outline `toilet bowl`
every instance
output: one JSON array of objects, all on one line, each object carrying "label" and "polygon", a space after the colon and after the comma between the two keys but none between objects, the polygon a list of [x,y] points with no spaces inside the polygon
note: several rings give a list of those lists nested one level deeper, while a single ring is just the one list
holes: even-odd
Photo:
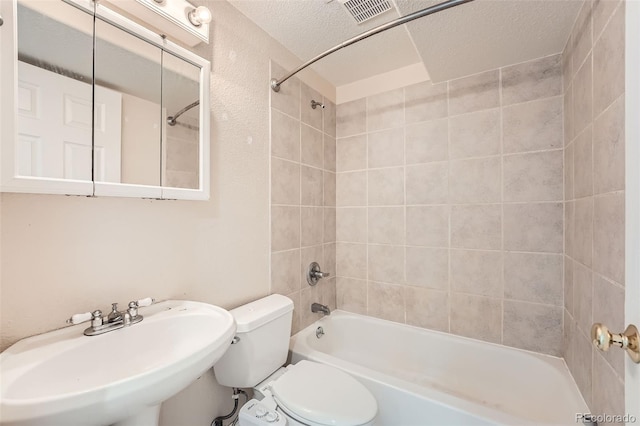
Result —
[{"label": "toilet bowl", "polygon": [[253,388],[255,397],[241,408],[238,421],[241,426],[283,425],[324,426],[361,426],[373,424],[377,411],[377,402],[371,393],[356,379],[339,369],[326,365],[306,360],[284,367],[287,356],[293,307],[293,301],[281,295],[272,295],[230,311],[237,323],[237,331],[234,343],[214,368],[217,380],[221,385],[239,388]]},{"label": "toilet bowl", "polygon": [[[280,369],[259,385],[254,388],[254,395],[263,406],[284,416],[288,425],[324,426],[339,425],[370,425],[377,412],[377,402],[368,390],[350,375],[333,367],[314,362],[304,360]],[[240,425],[245,426],[242,416]],[[246,426],[255,424],[246,422]]]}]

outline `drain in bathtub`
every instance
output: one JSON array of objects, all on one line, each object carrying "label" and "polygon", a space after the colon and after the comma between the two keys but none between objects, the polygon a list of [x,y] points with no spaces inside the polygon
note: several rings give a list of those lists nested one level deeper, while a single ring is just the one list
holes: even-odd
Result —
[{"label": "drain in bathtub", "polygon": [[321,326],[317,327],[317,328],[315,333],[317,338],[319,339],[325,334],[323,328]]}]

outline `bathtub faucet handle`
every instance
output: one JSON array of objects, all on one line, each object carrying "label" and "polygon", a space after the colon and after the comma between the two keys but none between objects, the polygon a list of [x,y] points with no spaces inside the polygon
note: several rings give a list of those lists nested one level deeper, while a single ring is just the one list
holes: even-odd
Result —
[{"label": "bathtub faucet handle", "polygon": [[309,266],[307,277],[308,284],[312,286],[316,285],[320,279],[330,276],[330,274],[326,272],[322,272],[320,266],[317,262],[312,262]]}]

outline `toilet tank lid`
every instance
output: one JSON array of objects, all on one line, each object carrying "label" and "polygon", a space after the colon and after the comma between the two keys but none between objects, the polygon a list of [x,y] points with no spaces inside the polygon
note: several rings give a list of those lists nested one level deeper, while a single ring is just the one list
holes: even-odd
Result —
[{"label": "toilet tank lid", "polygon": [[292,311],[293,309],[293,301],[286,297],[278,294],[274,294],[238,307],[230,311],[236,322],[237,326],[237,332],[246,332],[251,331],[263,325]]}]

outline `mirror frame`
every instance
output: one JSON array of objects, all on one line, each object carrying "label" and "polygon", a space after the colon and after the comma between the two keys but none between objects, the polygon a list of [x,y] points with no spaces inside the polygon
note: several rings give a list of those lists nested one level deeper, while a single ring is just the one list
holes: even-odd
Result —
[{"label": "mirror frame", "polygon": [[[4,23],[0,29],[0,124],[0,144],[2,155],[0,161],[0,192],[34,193],[91,196],[111,196],[160,199],[207,200],[210,196],[210,107],[209,103],[210,89],[210,62],[201,57],[121,15],[101,4],[95,6],[95,16],[100,19],[146,41],[151,44],[200,68],[199,109],[200,124],[198,161],[199,171],[198,189],[167,187],[160,185],[154,186],[51,178],[16,176],[15,147],[17,132],[17,80],[18,76],[17,19],[17,0],[10,1],[0,1],[0,13],[4,18]],[[94,16],[94,6],[91,0],[59,0],[79,8]]]}]

